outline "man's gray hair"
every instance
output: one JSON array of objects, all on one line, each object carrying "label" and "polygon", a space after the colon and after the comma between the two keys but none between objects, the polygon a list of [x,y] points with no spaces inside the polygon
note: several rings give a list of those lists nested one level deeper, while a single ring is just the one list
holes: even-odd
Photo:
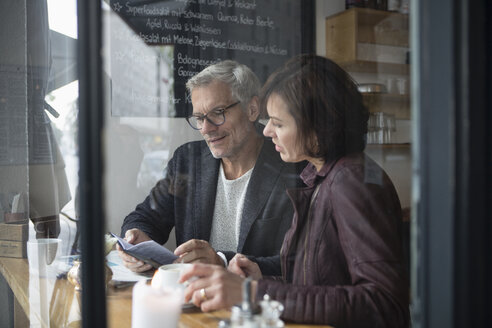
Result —
[{"label": "man's gray hair", "polygon": [[247,104],[252,97],[258,96],[261,85],[256,75],[247,66],[232,60],[225,60],[209,66],[188,80],[186,87],[190,95],[194,88],[206,86],[215,81],[220,81],[226,84],[230,87],[233,97],[241,102],[243,106]]}]

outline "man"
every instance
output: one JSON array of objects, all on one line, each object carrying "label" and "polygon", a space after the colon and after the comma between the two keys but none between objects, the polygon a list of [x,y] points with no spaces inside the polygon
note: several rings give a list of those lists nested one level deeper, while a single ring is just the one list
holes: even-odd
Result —
[{"label": "man", "polygon": [[[158,182],[144,202],[125,218],[121,234],[129,242],[134,244],[151,239],[162,244],[167,241],[171,229],[175,226],[176,240],[179,246],[174,252],[184,262],[198,262],[225,265],[237,251],[247,255],[267,257],[278,254],[286,231],[290,226],[294,210],[284,190],[302,185],[298,177],[303,165],[299,166],[283,163],[275,150],[272,142],[261,135],[262,127],[257,122],[260,113],[258,95],[260,84],[254,73],[247,67],[236,62],[227,60],[208,67],[188,81],[187,88],[191,95],[193,113],[187,120],[191,127],[200,131],[205,140],[187,143],[178,148],[169,162],[163,179]],[[136,272],[150,270],[150,266],[120,251],[119,253],[127,267]]]}]

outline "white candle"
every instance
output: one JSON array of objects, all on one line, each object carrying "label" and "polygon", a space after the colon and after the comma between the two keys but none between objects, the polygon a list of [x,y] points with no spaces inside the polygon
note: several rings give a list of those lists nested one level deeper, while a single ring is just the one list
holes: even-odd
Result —
[{"label": "white candle", "polygon": [[167,289],[157,288],[147,285],[145,281],[140,281],[133,287],[132,312],[132,328],[174,328],[178,326],[179,319],[181,311],[182,290],[178,289]]}]

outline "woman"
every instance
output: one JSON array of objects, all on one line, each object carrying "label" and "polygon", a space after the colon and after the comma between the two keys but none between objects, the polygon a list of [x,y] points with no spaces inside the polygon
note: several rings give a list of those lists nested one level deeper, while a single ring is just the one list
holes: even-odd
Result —
[{"label": "woman", "polygon": [[280,256],[275,258],[282,273],[281,279],[262,277],[260,268],[242,255],[237,255],[228,266],[230,271],[214,266],[196,265],[182,275],[182,282],[195,275],[201,278],[189,284],[184,297],[191,300],[205,311],[227,307],[241,301],[241,282],[246,275],[252,276],[255,298],[260,299],[266,293],[285,305],[283,319],[296,322],[334,325],[338,327],[406,327],[409,321],[408,302],[408,287],[404,269],[400,241],[401,207],[394,187],[386,173],[373,161],[363,154],[368,115],[356,86],[346,72],[329,59],[312,55],[301,55],[290,60],[269,78],[262,90],[262,106],[267,108],[269,120],[263,134],[272,138],[282,159],[287,162],[309,161],[301,176],[307,187],[288,191],[295,209],[292,226],[285,237]]}]

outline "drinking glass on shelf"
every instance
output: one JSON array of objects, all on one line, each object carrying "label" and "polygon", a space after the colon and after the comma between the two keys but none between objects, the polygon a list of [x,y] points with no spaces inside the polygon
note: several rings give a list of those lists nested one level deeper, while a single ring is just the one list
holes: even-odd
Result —
[{"label": "drinking glass on shelf", "polygon": [[395,116],[391,114],[384,114],[385,118],[385,122],[383,139],[383,143],[385,144],[389,144],[394,142],[394,133],[396,130],[396,125]]},{"label": "drinking glass on shelf", "polygon": [[384,139],[385,119],[385,114],[382,112],[378,112],[374,113],[375,117],[375,121],[376,143],[378,144],[382,144],[384,143]]},{"label": "drinking glass on shelf", "polygon": [[367,140],[367,144],[374,144],[375,142],[375,116],[371,113],[369,117],[368,124]]},{"label": "drinking glass on shelf", "polygon": [[388,144],[394,142],[394,133],[396,130],[396,123],[394,115],[381,112],[374,112],[376,113],[371,113],[368,121],[367,144]]}]

